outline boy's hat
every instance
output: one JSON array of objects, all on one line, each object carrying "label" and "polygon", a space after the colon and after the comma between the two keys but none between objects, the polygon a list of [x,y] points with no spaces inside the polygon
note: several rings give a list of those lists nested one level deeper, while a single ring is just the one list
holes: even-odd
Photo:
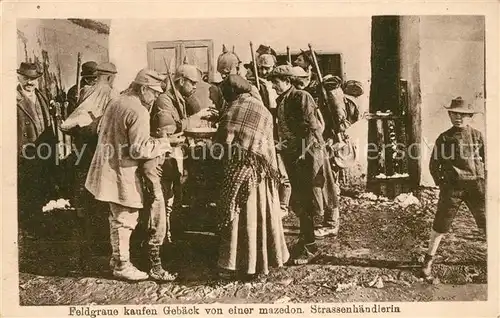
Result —
[{"label": "boy's hat", "polygon": [[460,97],[456,97],[458,98],[453,99],[449,107],[445,107],[449,112],[453,112],[462,113],[472,114],[477,113],[472,104],[468,103]]}]

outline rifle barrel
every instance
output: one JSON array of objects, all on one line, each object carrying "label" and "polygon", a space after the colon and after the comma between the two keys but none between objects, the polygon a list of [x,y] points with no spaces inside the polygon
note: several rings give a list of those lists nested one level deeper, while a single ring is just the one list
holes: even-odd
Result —
[{"label": "rifle barrel", "polygon": [[[319,83],[323,97],[323,101],[327,107],[325,107],[326,114],[330,119],[333,119],[334,115],[334,111],[332,110],[336,107],[332,104],[332,100],[328,98],[328,95],[326,90],[317,58],[311,44],[308,44],[314,64],[317,74]],[[339,133],[334,129],[332,129],[334,134],[338,139],[340,142],[343,139]]]},{"label": "rifle barrel", "polygon": [[252,57],[254,73],[255,78],[256,82],[256,86],[259,91],[260,91],[260,85],[259,78],[258,74],[257,65],[253,48],[253,45],[251,41],[250,43],[251,57]]},{"label": "rifle barrel", "polygon": [[80,92],[81,86],[80,82],[81,60],[81,54],[82,53],[78,52],[77,59],[77,67],[76,84],[76,88],[77,86],[76,93],[76,102],[77,104],[80,96]]},{"label": "rifle barrel", "polygon": [[[182,106],[179,96],[174,84],[174,81],[170,72],[170,70],[167,62],[165,57],[163,57],[164,62],[166,67],[167,73],[168,78],[174,94],[175,99],[179,106],[180,107]],[[185,113],[181,115],[184,116],[186,116],[187,115],[185,110],[183,109],[181,110]]]},{"label": "rifle barrel", "polygon": [[318,76],[318,81],[319,79],[320,83],[323,83],[323,79],[321,74],[321,70],[320,70],[316,55],[313,49],[311,44],[308,44],[313,60],[316,71]]}]

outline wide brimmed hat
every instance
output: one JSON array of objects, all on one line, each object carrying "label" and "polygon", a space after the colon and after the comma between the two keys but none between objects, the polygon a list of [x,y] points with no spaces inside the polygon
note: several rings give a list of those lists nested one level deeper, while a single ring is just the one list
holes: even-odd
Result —
[{"label": "wide brimmed hat", "polygon": [[161,82],[163,81],[164,77],[163,77],[157,72],[153,70],[147,69],[143,69],[138,72],[138,73],[133,83],[139,84],[141,85],[145,85],[158,92],[163,93],[163,90],[161,86]]},{"label": "wide brimmed hat", "polygon": [[35,79],[43,75],[43,72],[40,71],[35,63],[30,63],[22,62],[17,70],[17,74],[23,75],[32,79]]},{"label": "wide brimmed hat", "polygon": [[448,107],[444,106],[449,112],[453,112],[471,114],[477,113],[479,112],[475,110],[473,105],[469,103],[468,103],[461,97],[456,97],[458,98],[453,99],[451,103]]},{"label": "wide brimmed hat", "polygon": [[98,65],[95,61],[88,61],[84,63],[83,63],[81,67],[81,72],[80,76],[83,78],[88,77],[95,77],[98,75],[96,74]]}]

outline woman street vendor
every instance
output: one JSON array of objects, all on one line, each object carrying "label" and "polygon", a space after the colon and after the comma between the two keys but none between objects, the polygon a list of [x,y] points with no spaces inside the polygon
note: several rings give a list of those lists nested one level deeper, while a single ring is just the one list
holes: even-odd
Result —
[{"label": "woman street vendor", "polygon": [[257,274],[268,274],[270,266],[283,266],[289,258],[289,253],[286,245],[280,212],[280,204],[278,190],[279,177],[274,146],[273,131],[273,119],[271,113],[263,106],[262,102],[251,96],[252,87],[248,81],[238,75],[230,74],[221,85],[221,90],[228,105],[219,121],[219,126],[213,141],[221,146],[222,181],[219,188],[220,192],[219,199],[217,203],[220,240],[218,264],[221,277],[230,279],[240,274],[249,279]]}]

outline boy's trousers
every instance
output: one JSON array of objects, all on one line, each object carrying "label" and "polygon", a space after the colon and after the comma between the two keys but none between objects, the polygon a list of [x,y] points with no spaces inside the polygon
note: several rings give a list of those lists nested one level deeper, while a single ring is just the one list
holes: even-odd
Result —
[{"label": "boy's trousers", "polygon": [[473,216],[478,227],[486,231],[485,197],[485,180],[481,179],[475,180],[457,181],[451,184],[445,184],[441,185],[437,210],[433,224],[433,230],[439,233],[448,233],[454,219],[463,201],[466,204]]}]

